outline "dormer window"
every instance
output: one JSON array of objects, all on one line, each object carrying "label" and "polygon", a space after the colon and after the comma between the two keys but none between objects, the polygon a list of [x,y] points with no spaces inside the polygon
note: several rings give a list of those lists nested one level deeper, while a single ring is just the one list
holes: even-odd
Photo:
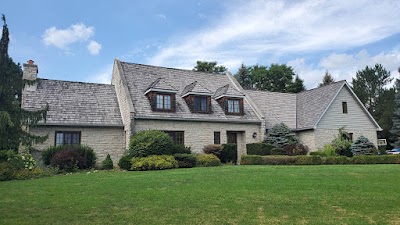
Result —
[{"label": "dormer window", "polygon": [[240,113],[240,103],[239,99],[228,99],[228,106],[227,111],[230,113]]},{"label": "dormer window", "polygon": [[177,90],[173,87],[166,81],[163,79],[159,78],[152,83],[150,85],[147,89],[144,94],[147,96],[150,102],[150,105],[153,111],[168,112],[175,112],[175,107],[176,109],[175,103]]},{"label": "dormer window", "polygon": [[217,90],[214,95],[214,99],[218,102],[225,112],[226,115],[244,115],[244,109],[243,100],[245,96],[245,95],[233,87],[228,84],[217,89]]},{"label": "dormer window", "polygon": [[181,94],[181,96],[185,101],[188,107],[192,113],[205,113],[209,114],[212,113],[211,106],[211,97],[213,94],[210,90],[200,84],[196,81],[194,81],[194,82],[186,86]]},{"label": "dormer window", "polygon": [[206,112],[208,107],[207,106],[207,97],[201,96],[195,96],[194,99],[194,111],[202,112]]},{"label": "dormer window", "polygon": [[171,108],[171,95],[163,94],[156,94],[156,105],[157,109],[161,109],[170,110]]}]

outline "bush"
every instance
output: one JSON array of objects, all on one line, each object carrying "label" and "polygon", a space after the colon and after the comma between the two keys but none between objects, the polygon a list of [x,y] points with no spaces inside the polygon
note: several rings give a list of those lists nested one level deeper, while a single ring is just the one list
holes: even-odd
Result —
[{"label": "bush", "polygon": [[172,155],[177,154],[191,154],[191,148],[189,147],[185,147],[184,145],[178,144],[173,144],[171,148],[171,153]]},{"label": "bush", "polygon": [[220,159],[216,156],[212,154],[201,154],[196,156],[197,162],[197,166],[205,167],[212,166],[219,166],[221,164]]},{"label": "bush", "polygon": [[28,169],[24,169],[16,171],[16,172],[14,175],[14,179],[20,180],[24,180],[29,179],[38,178],[52,175],[53,173],[46,171],[39,167],[34,167],[34,168],[30,170]]},{"label": "bush", "polygon": [[263,159],[261,155],[242,155],[241,158],[241,160],[240,164],[243,165],[263,165],[264,163],[263,164]]},{"label": "bush", "polygon": [[344,132],[344,127],[340,128],[339,127],[338,134],[338,135],[331,143],[337,154],[343,156],[352,157],[353,155],[350,148],[351,147],[351,143],[349,134],[345,131]]},{"label": "bush", "polygon": [[11,150],[0,150],[0,163],[5,162],[7,162],[9,158],[15,157],[18,154],[15,151]]},{"label": "bush", "polygon": [[56,152],[54,156],[52,158],[50,162],[50,165],[54,167],[58,167],[59,169],[64,170],[68,172],[73,172],[79,169],[83,169],[88,168],[86,164],[86,158],[79,152],[74,149],[63,149],[63,150]]},{"label": "bush", "polygon": [[297,157],[291,156],[275,155],[273,156],[264,156],[262,157],[263,161],[262,161],[264,165],[293,165],[295,162]]},{"label": "bush", "polygon": [[329,164],[327,165],[332,164],[332,165],[339,164],[350,164],[351,162],[351,158],[344,156],[329,156],[331,157],[327,157],[323,158],[323,164]]},{"label": "bush", "polygon": [[317,156],[326,157],[326,156],[325,152],[319,150],[319,151],[310,152],[309,155],[312,156]]},{"label": "bush", "polygon": [[145,130],[147,131],[142,131],[132,136],[129,147],[128,154],[131,157],[145,157],[151,155],[171,155],[171,150],[173,146],[173,142],[170,136],[162,131],[154,130]]},{"label": "bush", "polygon": [[106,157],[102,162],[102,169],[105,170],[109,170],[114,168],[112,159],[111,158],[109,154],[108,153]]},{"label": "bush", "polygon": [[271,155],[271,151],[273,147],[274,146],[264,143],[251,143],[246,145],[247,150],[247,154],[250,155]]},{"label": "bush", "polygon": [[178,163],[174,158],[173,156],[167,155],[150,155],[152,156],[144,157],[133,157],[132,160],[132,165],[131,169],[134,170],[138,170],[142,171],[149,170],[157,170],[170,169],[178,167]]},{"label": "bush", "polygon": [[309,151],[308,147],[303,145],[304,144],[290,144],[292,145],[287,145],[283,147],[283,151],[284,151],[286,155],[292,156],[301,155],[307,155],[308,151]]},{"label": "bush", "polygon": [[294,164],[299,165],[319,165],[323,164],[322,157],[318,156],[297,156],[295,161]]},{"label": "bush", "polygon": [[355,140],[353,144],[351,144],[351,151],[353,154],[354,155],[361,155],[372,154],[376,154],[377,152],[377,151],[373,143],[369,141],[369,139],[363,136],[360,136]]},{"label": "bush", "polygon": [[191,168],[196,166],[196,156],[192,154],[176,154],[175,153],[174,158],[178,163],[178,167],[181,168]]},{"label": "bush", "polygon": [[215,144],[211,144],[209,145],[204,146],[203,151],[206,154],[212,154],[217,156],[218,158],[221,152],[223,147],[221,145]]},{"label": "bush", "polygon": [[31,154],[27,153],[22,153],[21,156],[21,158],[24,164],[24,168],[30,170],[34,169],[36,165],[36,162]]},{"label": "bush", "polygon": [[94,151],[91,147],[84,145],[65,145],[63,146],[53,146],[42,152],[42,158],[45,165],[51,165],[51,161],[53,157],[56,153],[61,151],[63,150],[70,149],[74,151],[78,152],[78,154],[84,158],[85,158],[85,163],[82,164],[86,165],[84,169],[88,168],[92,168],[95,166],[96,162],[96,156]]},{"label": "bush", "polygon": [[329,144],[326,144],[322,150],[323,153],[324,151],[324,155],[329,157],[330,156],[336,156],[338,155],[336,151],[336,150],[333,145]]},{"label": "bush", "polygon": [[275,148],[271,149],[271,155],[286,155],[286,154],[283,148]]},{"label": "bush", "polygon": [[121,157],[118,163],[118,166],[122,169],[126,170],[130,170],[132,166],[132,157],[130,157],[126,155],[125,155]]},{"label": "bush", "polygon": [[237,163],[237,145],[235,144],[224,144],[223,143],[221,152],[219,158],[222,163],[229,163],[231,162],[235,164]]},{"label": "bush", "polygon": [[269,144],[275,147],[276,148],[281,148],[287,145],[298,144],[299,140],[294,133],[292,133],[289,127],[283,123],[282,123],[274,125],[268,132],[268,135],[265,140],[265,143]]},{"label": "bush", "polygon": [[16,171],[14,167],[8,163],[6,162],[1,162],[0,165],[0,181],[12,180]]}]

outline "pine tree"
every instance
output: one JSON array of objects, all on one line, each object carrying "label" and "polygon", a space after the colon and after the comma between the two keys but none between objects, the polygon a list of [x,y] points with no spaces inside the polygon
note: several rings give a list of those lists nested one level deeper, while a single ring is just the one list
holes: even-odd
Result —
[{"label": "pine tree", "polygon": [[301,142],[299,140],[294,133],[292,133],[289,127],[283,123],[282,123],[274,125],[268,132],[268,135],[265,140],[265,143],[269,144],[277,148],[281,148],[288,145],[297,144]]},{"label": "pine tree", "polygon": [[242,63],[240,67],[235,75],[235,77],[244,89],[248,89],[252,88],[252,81],[249,68],[247,67]]},{"label": "pine tree", "polygon": [[[28,126],[37,124],[38,121],[45,118],[47,110],[47,108],[39,111],[28,111],[21,108],[22,90],[27,81],[22,80],[22,76],[23,72],[19,64],[15,64],[12,59],[8,54],[9,36],[9,32],[5,17],[6,16],[2,15],[3,26],[2,35],[0,42],[0,150],[13,150],[17,151],[20,145],[30,146],[34,143],[39,143],[44,141],[48,136],[36,136],[28,133],[24,128]],[[32,84],[31,80],[28,84]]]},{"label": "pine tree", "polygon": [[327,69],[323,78],[322,83],[321,83],[317,86],[320,87],[328,85],[335,82],[335,81],[331,75],[328,71]]},{"label": "pine tree", "polygon": [[287,89],[287,92],[294,93],[298,93],[306,90],[305,86],[304,85],[304,81],[302,79],[301,80],[297,74],[293,82],[290,84],[289,85]]},{"label": "pine tree", "polygon": [[351,144],[351,151],[353,154],[354,155],[359,155],[372,154],[377,151],[373,143],[367,138],[363,136],[360,136],[355,140],[353,144]]},{"label": "pine tree", "polygon": [[[392,129],[389,131],[395,136],[394,138],[392,145],[396,147],[400,147],[400,80],[398,79],[396,79],[395,88],[395,103],[396,105],[395,110],[392,117],[392,123],[393,121]],[[400,67],[399,69],[399,74],[400,72]]]}]

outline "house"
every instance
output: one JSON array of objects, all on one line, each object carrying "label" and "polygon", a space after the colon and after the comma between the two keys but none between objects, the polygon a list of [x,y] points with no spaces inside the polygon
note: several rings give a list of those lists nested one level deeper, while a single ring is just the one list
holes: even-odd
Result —
[{"label": "house", "polygon": [[246,153],[246,143],[262,142],[267,132],[275,123],[285,122],[311,150],[316,150],[333,139],[339,127],[343,127],[355,137],[363,134],[376,144],[377,140],[376,132],[380,127],[366,110],[346,82],[342,81],[320,88],[314,89],[297,94],[279,93],[262,91],[244,90],[231,74],[219,75],[193,71],[123,62],[115,59],[111,84],[100,84],[41,79],[37,79],[38,67],[31,60],[24,64],[24,79],[37,80],[36,84],[26,87],[23,93],[23,108],[30,110],[41,109],[48,104],[49,110],[45,121],[41,121],[38,126],[29,128],[29,132],[41,135],[50,135],[47,141],[34,147],[40,150],[52,145],[84,143],[94,148],[100,161],[109,153],[114,161],[118,160],[128,147],[131,135],[139,131],[153,129],[165,131],[176,143],[190,146],[193,152],[201,153],[204,146],[210,144],[237,143],[239,155]]}]

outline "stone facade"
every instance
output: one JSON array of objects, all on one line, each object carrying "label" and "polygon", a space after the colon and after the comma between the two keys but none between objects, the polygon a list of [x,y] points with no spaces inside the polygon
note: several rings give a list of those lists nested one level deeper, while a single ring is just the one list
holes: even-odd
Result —
[{"label": "stone facade", "polygon": [[97,157],[97,164],[101,163],[106,157],[109,153],[113,161],[115,167],[117,165],[118,161],[125,152],[125,137],[123,128],[113,127],[75,127],[53,126],[39,126],[30,129],[30,132],[35,134],[43,136],[48,134],[48,139],[44,143],[33,146],[36,150],[44,150],[51,146],[55,146],[55,131],[81,131],[81,144],[87,145],[94,149]]},{"label": "stone facade", "polygon": [[[337,137],[338,133],[338,129],[317,129],[315,132],[315,139],[317,140],[315,148],[316,150],[322,148],[326,144],[331,143],[332,140]],[[376,146],[377,146],[377,135],[376,131],[372,130],[361,130],[345,129],[345,131],[349,133],[353,133],[353,140],[357,139],[358,137],[362,135],[366,137]]]},{"label": "stone facade", "polygon": [[314,130],[308,130],[304,131],[301,131],[296,133],[297,137],[299,138],[302,143],[308,147],[310,151],[315,151],[317,150],[315,146],[316,146],[315,134]]}]

